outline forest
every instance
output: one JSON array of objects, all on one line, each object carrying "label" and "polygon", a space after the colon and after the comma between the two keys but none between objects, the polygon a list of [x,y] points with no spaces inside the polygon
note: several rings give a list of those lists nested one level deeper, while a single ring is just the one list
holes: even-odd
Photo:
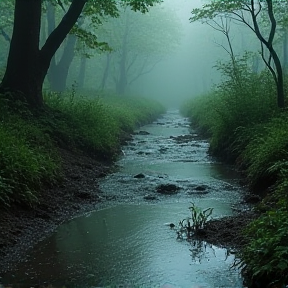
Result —
[{"label": "forest", "polygon": [[[126,0],[0,0],[0,256],[0,287],[125,287],[215,287],[282,288],[288,285],[288,7],[288,0],[208,0]],[[176,231],[177,241],[172,237],[175,260],[185,258],[178,250],[183,241],[192,253],[193,272],[185,271],[191,264],[181,260],[178,268],[169,268],[168,252],[153,270],[145,261],[155,263],[150,254],[161,255],[162,247],[149,252],[138,251],[141,234],[143,245],[157,246],[166,237],[159,224],[152,226],[155,218],[163,222],[170,221],[168,232]],[[64,244],[53,234],[75,218],[78,222],[67,235],[77,226],[81,234],[66,239]],[[53,273],[49,274],[42,258],[31,269],[29,257],[59,253],[66,260],[54,259]],[[72,256],[79,250],[81,254],[98,254],[92,259],[86,257],[80,265]],[[50,237],[55,246],[48,251],[35,249]],[[223,268],[215,259],[218,252],[227,254]],[[100,250],[87,252],[89,241],[95,242]],[[95,213],[94,224],[80,220]],[[84,245],[83,250],[76,248],[68,253],[68,246]],[[162,233],[161,239],[149,244],[150,239]],[[190,203],[191,218],[183,218]],[[202,266],[206,256],[212,267]],[[117,248],[123,255],[109,254]],[[131,236],[126,239],[121,233],[125,230]],[[120,262],[120,266],[110,265],[109,261]],[[168,221],[164,214],[177,218]],[[97,227],[89,232],[88,225]]]}]

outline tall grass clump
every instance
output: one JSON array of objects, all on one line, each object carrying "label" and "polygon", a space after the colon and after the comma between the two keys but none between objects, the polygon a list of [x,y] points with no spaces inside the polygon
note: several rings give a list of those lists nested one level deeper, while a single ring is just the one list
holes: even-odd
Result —
[{"label": "tall grass clump", "polygon": [[7,96],[0,95],[0,180],[0,205],[9,206],[13,203],[19,203],[28,205],[32,205],[38,201],[38,192],[43,185],[54,183],[58,180],[59,168],[59,162],[54,149],[53,144],[49,137],[42,131],[38,124],[34,121],[30,112],[23,103],[13,103],[13,111],[7,100]]},{"label": "tall grass clump", "polygon": [[52,130],[54,134],[50,136],[55,138],[55,128],[57,131],[57,142],[62,141],[64,145],[73,145],[93,154],[100,156],[105,159],[110,159],[114,157],[119,150],[120,146],[121,133],[126,132],[131,132],[136,128],[154,119],[164,112],[163,107],[156,102],[141,98],[135,97],[113,97],[111,96],[103,98],[99,96],[87,98],[77,95],[73,93],[66,95],[51,93],[46,95],[45,100],[47,104],[54,112],[58,111],[63,119],[49,124],[54,126]]},{"label": "tall grass clump", "polygon": [[82,149],[89,153],[103,156],[103,158],[109,159],[116,153],[119,145],[118,138],[119,131],[116,119],[111,116],[106,106],[98,99],[93,100],[78,96],[73,93],[66,95],[61,95],[54,93],[50,93],[45,96],[45,103],[55,112],[56,110],[60,117],[59,119],[55,119],[51,122],[49,117],[49,122],[44,119],[45,126],[51,126],[51,136],[62,146],[70,148],[68,149],[78,148]]},{"label": "tall grass clump", "polygon": [[135,128],[153,121],[165,112],[165,108],[157,102],[149,99],[138,97],[125,97],[109,96],[111,97],[106,97],[102,100],[107,106],[112,116],[117,119],[117,123],[120,125],[120,129],[127,132],[132,132]]},{"label": "tall grass clump", "polygon": [[246,166],[246,172],[249,182],[252,187],[264,188],[275,184],[277,179],[285,180],[284,173],[284,169],[288,162],[288,113],[282,113],[272,118],[267,122],[256,125],[244,134],[250,135],[250,139],[246,143],[246,145],[240,154],[241,161]]},{"label": "tall grass clump", "polygon": [[288,280],[288,234],[287,230],[288,224],[288,214],[287,209],[270,210],[248,225],[245,231],[246,236],[248,239],[248,245],[242,249],[238,256],[241,258],[240,265],[243,269],[242,272],[246,273],[250,282],[257,283],[257,287],[286,287]]}]

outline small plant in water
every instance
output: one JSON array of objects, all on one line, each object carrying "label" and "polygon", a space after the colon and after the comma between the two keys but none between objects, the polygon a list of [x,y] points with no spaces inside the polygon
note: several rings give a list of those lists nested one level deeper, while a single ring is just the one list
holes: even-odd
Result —
[{"label": "small plant in water", "polygon": [[198,234],[202,231],[208,219],[211,215],[213,211],[213,208],[208,208],[204,210],[203,210],[199,207],[197,207],[192,201],[190,206],[189,209],[191,212],[191,216],[179,221],[179,227],[177,231],[176,231],[178,240],[179,239],[183,239],[184,238],[189,239]]}]

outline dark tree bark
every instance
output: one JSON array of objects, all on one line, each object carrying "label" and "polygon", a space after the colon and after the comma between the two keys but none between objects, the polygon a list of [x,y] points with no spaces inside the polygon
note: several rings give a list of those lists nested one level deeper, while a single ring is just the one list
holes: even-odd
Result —
[{"label": "dark tree bark", "polygon": [[[281,63],[277,53],[273,46],[273,40],[275,36],[276,29],[277,23],[275,17],[274,18],[273,4],[272,0],[266,0],[268,10],[268,14],[271,26],[270,27],[270,31],[268,40],[266,40],[261,33],[259,27],[257,20],[257,14],[254,7],[254,0],[251,0],[251,14],[255,33],[261,43],[261,45],[265,45],[269,51],[275,65],[275,71],[272,67],[269,62],[263,58],[266,65],[272,74],[276,84],[277,92],[277,104],[280,109],[285,107],[284,99],[285,99],[284,91],[284,87],[283,72]],[[263,57],[263,51],[262,54]]]},{"label": "dark tree bark", "polygon": [[12,36],[6,70],[1,85],[1,89],[5,91],[6,90],[19,91],[25,94],[28,102],[33,105],[42,105],[42,98],[41,93],[42,90],[41,79],[43,83],[44,78],[41,65],[40,52],[38,47],[39,43],[41,11],[41,1],[33,0],[28,1],[22,0],[16,0],[15,5],[13,34]]},{"label": "dark tree bark", "polygon": [[43,83],[49,67],[51,59],[77,20],[87,0],[73,0],[68,11],[59,24],[49,36],[41,49],[39,49],[39,43],[41,19],[41,5],[42,1],[38,0],[15,0],[14,25],[6,71],[0,86],[1,91],[19,92],[25,96],[27,103],[34,107],[41,107],[43,103],[42,89]]},{"label": "dark tree bark", "polygon": [[[76,35],[69,34],[66,42],[60,59],[57,64],[55,54],[51,60],[50,65],[47,76],[48,80],[50,84],[50,89],[55,92],[63,92],[66,88],[66,84],[70,66],[73,60],[74,56],[75,47],[77,40]],[[54,31],[55,27],[55,6],[49,2],[47,4],[47,13],[48,33],[49,35]]]}]

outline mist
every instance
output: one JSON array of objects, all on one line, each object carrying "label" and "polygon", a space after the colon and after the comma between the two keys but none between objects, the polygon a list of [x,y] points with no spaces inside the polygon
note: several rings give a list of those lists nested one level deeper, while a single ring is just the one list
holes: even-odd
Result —
[{"label": "mist", "polygon": [[[158,100],[167,107],[179,107],[185,100],[208,92],[221,81],[221,76],[215,65],[220,62],[228,61],[230,57],[226,50],[228,46],[225,36],[208,25],[197,22],[191,23],[190,19],[192,9],[201,7],[206,2],[201,0],[195,1],[182,0],[176,1],[166,0],[158,7],[152,7],[148,15],[133,12],[129,17],[130,21],[133,27],[137,21],[141,27],[131,28],[127,43],[130,60],[126,59],[127,65],[132,67],[125,77],[127,84],[124,90],[117,93],[117,77],[121,77],[119,72],[122,68],[118,67],[121,60],[121,48],[123,36],[119,31],[116,37],[115,29],[121,26],[124,32],[126,24],[123,19],[108,19],[98,33],[98,38],[111,46],[112,50],[111,54],[106,52],[93,52],[87,62],[85,76],[85,89],[108,91],[112,93],[142,96]],[[230,27],[230,35],[235,55],[243,55],[244,51],[249,49],[255,52],[259,49],[259,45],[248,28],[231,22]],[[80,56],[73,61],[67,88],[76,85],[79,77],[76,71],[80,71]],[[147,16],[153,23],[153,15],[162,20],[156,23],[159,34],[147,25]],[[105,84],[101,88],[101,83],[105,69],[107,70],[107,55],[111,55],[109,71]],[[137,76],[144,60],[148,62],[142,75]],[[130,81],[136,74],[137,80]],[[145,38],[144,44],[138,39]],[[107,37],[107,30],[111,38]],[[172,38],[174,43],[170,44]],[[146,44],[148,48],[143,48]]]}]

